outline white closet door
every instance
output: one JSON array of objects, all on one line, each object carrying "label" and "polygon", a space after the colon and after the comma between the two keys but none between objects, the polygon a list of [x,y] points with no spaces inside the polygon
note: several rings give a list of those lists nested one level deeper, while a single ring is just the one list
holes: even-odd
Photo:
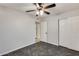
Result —
[{"label": "white closet door", "polygon": [[78,50],[79,52],[79,16],[75,16],[77,17],[72,17],[65,19],[59,21],[60,25],[60,39],[59,37],[60,41],[60,45],[65,46],[63,47],[67,47],[71,49]]}]

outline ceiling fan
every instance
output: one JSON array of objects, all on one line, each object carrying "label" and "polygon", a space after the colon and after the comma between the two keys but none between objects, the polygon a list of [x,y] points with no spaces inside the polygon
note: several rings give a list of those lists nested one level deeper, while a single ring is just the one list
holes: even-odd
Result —
[{"label": "ceiling fan", "polygon": [[36,10],[29,10],[25,12],[31,12],[36,11],[36,16],[40,15],[44,15],[42,14],[44,13],[48,15],[51,13],[46,10],[50,8],[57,6],[56,5],[55,3],[45,6],[44,7],[44,3],[34,3],[32,4],[36,6]]}]

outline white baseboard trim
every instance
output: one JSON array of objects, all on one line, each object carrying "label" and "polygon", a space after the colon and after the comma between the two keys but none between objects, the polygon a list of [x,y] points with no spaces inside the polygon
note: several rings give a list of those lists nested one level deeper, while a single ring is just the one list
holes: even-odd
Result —
[{"label": "white baseboard trim", "polygon": [[58,46],[58,44],[49,42],[45,41],[41,41],[44,42],[51,44]]},{"label": "white baseboard trim", "polygon": [[67,46],[65,46],[60,44],[60,46],[70,49],[70,50],[79,51],[79,50],[71,48]]},{"label": "white baseboard trim", "polygon": [[33,43],[26,45],[21,46],[11,50],[5,52],[0,54],[0,56],[7,54],[11,52],[22,48],[33,44],[37,42],[33,42]]}]

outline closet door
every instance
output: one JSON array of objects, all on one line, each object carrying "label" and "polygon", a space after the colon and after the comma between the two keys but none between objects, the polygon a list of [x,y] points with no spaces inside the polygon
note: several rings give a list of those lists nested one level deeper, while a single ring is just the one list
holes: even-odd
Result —
[{"label": "closet door", "polygon": [[47,21],[43,21],[42,23],[41,21],[41,41],[47,42],[48,41],[47,36],[48,38],[47,26]]},{"label": "closet door", "polygon": [[71,49],[78,50],[79,52],[79,16],[75,16],[77,17],[72,17],[60,20],[59,23],[60,27],[59,30],[60,30],[59,35],[60,37],[59,36],[60,41],[61,42],[59,42],[61,46],[67,47]]}]

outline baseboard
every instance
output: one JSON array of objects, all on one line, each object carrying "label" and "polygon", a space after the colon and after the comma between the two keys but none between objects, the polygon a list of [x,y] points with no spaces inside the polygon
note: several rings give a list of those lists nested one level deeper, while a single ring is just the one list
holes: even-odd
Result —
[{"label": "baseboard", "polygon": [[63,47],[74,51],[78,51],[79,52],[78,50],[72,49],[68,47],[61,45],[59,45],[47,42],[43,41],[41,42],[43,42],[54,45],[59,47]]},{"label": "baseboard", "polygon": [[36,43],[37,42],[33,42],[33,43],[27,45],[21,46],[11,50],[5,52],[0,54],[0,56],[2,56],[9,53],[14,51],[25,47]]},{"label": "baseboard", "polygon": [[45,41],[40,41],[43,42],[51,44],[58,46],[58,44],[53,43]]},{"label": "baseboard", "polygon": [[[26,47],[26,44],[25,46],[22,46],[12,50],[10,50],[1,54],[0,55],[1,56],[2,56],[9,53],[22,48]],[[77,50],[71,49],[71,48],[60,45],[59,46],[59,47],[63,47],[74,51],[78,51]],[[53,45],[58,46],[58,45],[51,43],[42,41],[38,41],[41,42],[47,43]],[[39,42],[34,42],[32,43],[27,45],[28,46]]]},{"label": "baseboard", "polygon": [[78,50],[73,49],[66,46],[60,45],[62,47],[75,51],[78,51],[79,52]]}]

